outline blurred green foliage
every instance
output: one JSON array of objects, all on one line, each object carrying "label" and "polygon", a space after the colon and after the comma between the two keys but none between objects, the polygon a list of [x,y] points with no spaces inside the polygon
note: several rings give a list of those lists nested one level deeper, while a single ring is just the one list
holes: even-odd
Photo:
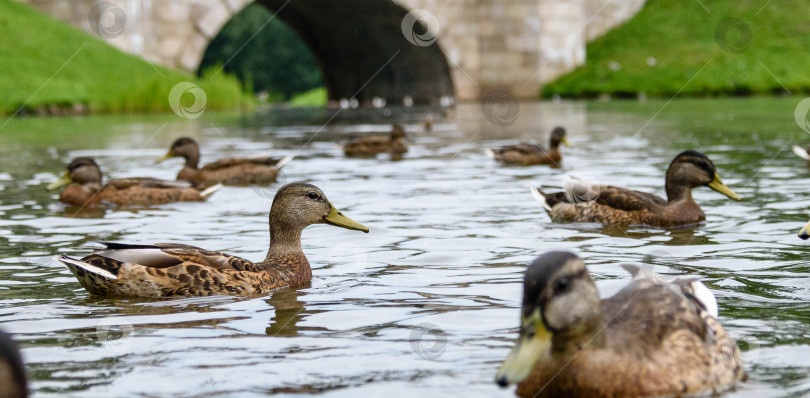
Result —
[{"label": "blurred green foliage", "polygon": [[238,76],[240,80],[251,85],[255,92],[267,92],[267,101],[272,102],[291,99],[294,95],[305,92],[323,85],[321,72],[316,59],[308,47],[297,35],[294,31],[262,5],[253,3],[249,5],[231,19],[211,42],[203,57],[200,67],[201,71],[215,64],[224,64],[226,72]]}]

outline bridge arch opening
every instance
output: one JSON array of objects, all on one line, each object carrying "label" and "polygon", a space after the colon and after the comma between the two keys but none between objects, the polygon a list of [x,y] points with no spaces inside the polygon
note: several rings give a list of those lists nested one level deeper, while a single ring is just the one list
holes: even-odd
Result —
[{"label": "bridge arch opening", "polygon": [[[403,22],[409,11],[392,1],[368,0],[336,1],[330,0],[256,0],[257,4],[264,6],[294,30],[311,51],[320,69],[329,101],[336,103],[346,99],[355,100],[361,106],[378,105],[382,102],[388,105],[444,105],[455,100],[455,93],[448,62],[437,41],[411,42],[403,31]],[[417,35],[425,33],[426,27],[418,21],[414,27]]]}]

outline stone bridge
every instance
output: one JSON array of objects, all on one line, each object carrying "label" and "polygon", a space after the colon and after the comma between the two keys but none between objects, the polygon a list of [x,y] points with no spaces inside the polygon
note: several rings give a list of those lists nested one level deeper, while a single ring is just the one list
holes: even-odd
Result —
[{"label": "stone bridge", "polygon": [[[585,44],[633,16],[644,5],[644,0],[256,0],[293,28],[312,50],[321,67],[330,100],[355,99],[364,106],[384,99],[386,103],[442,104],[480,100],[495,90],[506,90],[517,98],[536,99],[543,84],[585,63]],[[155,63],[195,72],[209,43],[227,21],[252,1],[248,0],[20,0],[47,14],[102,37],[114,46]]]}]

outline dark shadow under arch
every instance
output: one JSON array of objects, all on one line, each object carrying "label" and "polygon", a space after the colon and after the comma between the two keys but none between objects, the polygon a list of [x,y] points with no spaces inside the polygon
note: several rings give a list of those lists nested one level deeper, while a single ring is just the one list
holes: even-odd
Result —
[{"label": "dark shadow under arch", "polygon": [[410,97],[415,105],[439,105],[442,97],[456,98],[447,60],[436,42],[429,46],[418,46],[409,42],[402,33],[401,23],[408,11],[389,0],[258,0],[257,3],[264,5],[296,31],[316,56],[320,65],[329,99],[335,101],[345,98],[356,98],[362,106],[370,105],[375,97],[384,98],[388,105],[402,104],[404,98]]}]

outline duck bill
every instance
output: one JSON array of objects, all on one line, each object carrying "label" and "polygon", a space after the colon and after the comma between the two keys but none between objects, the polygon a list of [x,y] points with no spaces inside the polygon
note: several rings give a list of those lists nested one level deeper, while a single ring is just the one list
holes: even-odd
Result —
[{"label": "duck bill", "polygon": [[47,190],[54,190],[71,184],[73,181],[72,179],[67,172],[65,174],[61,176],[58,180],[52,183],[47,186]]},{"label": "duck bill", "polygon": [[338,210],[334,206],[330,204],[331,209],[328,215],[324,217],[324,222],[332,225],[347,229],[354,230],[362,231],[368,234],[369,229],[363,225],[345,216]]},{"label": "duck bill", "polygon": [[566,139],[568,138],[564,136],[561,140],[560,142],[567,147],[571,147],[571,146],[570,142]]},{"label": "duck bill", "polygon": [[721,193],[734,200],[740,201],[741,199],[736,193],[723,183],[719,175],[716,172],[713,181],[708,184],[709,187]]},{"label": "duck bill", "polygon": [[155,161],[155,164],[158,164],[162,162],[175,156],[171,150],[168,152],[162,157]]},{"label": "duck bill", "polygon": [[[524,319],[520,337],[515,347],[502,365],[496,376],[496,383],[503,387],[523,381],[529,374],[538,360],[549,352],[551,345],[552,333],[547,329],[542,321],[539,310],[536,310],[534,314],[528,319]],[[534,330],[533,336],[527,332]]]},{"label": "duck bill", "polygon": [[807,240],[810,236],[810,222],[804,226],[801,230],[798,235],[798,237],[804,240]]}]

